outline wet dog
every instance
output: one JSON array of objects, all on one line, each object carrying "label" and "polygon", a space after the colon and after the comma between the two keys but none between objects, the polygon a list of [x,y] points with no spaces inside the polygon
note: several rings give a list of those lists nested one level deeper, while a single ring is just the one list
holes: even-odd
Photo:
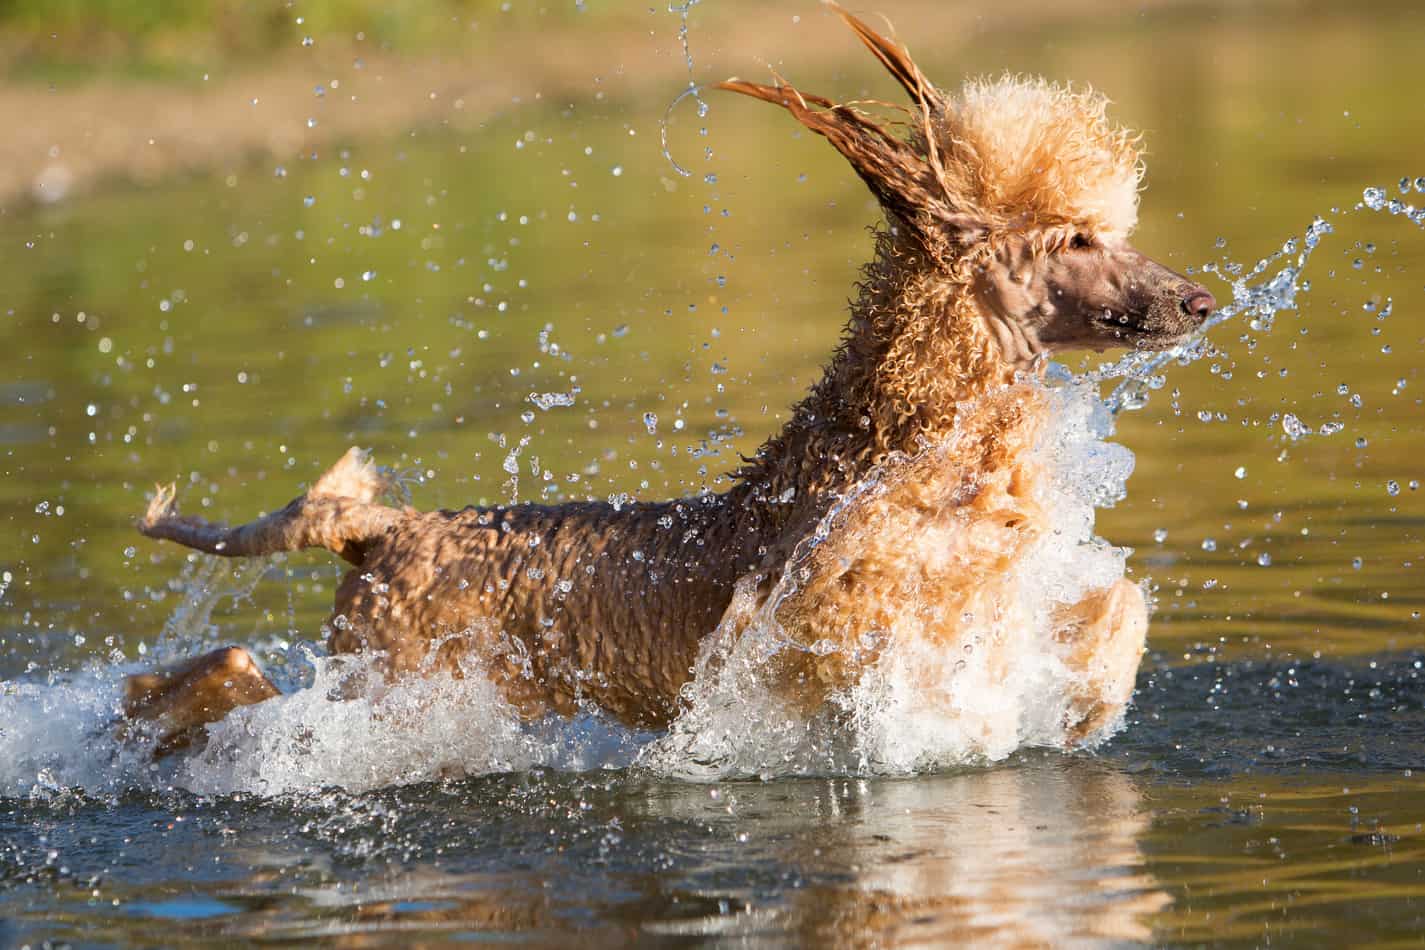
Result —
[{"label": "wet dog", "polygon": [[[823,375],[786,423],[737,473],[729,491],[655,503],[532,505],[425,512],[385,502],[391,479],[354,448],[304,494],[276,513],[233,529],[177,513],[171,489],[160,490],[139,526],[144,534],[230,558],[322,547],[354,565],[338,589],[328,640],[332,653],[373,653],[388,676],[456,670],[474,655],[510,701],[527,715],[569,714],[587,702],[628,724],[661,728],[673,719],[705,638],[723,623],[738,584],[764,598],[795,557],[800,583],[776,607],[790,645],[778,674],[791,708],[814,710],[902,638],[949,650],[961,647],[960,616],[994,608],[1001,577],[1044,525],[1031,450],[1048,411],[1041,389],[1022,381],[1062,348],[1168,347],[1199,326],[1216,304],[1208,291],[1131,248],[1141,174],[1137,138],[1106,119],[1104,97],[1017,76],[970,82],[953,95],[930,84],[903,47],[837,11],[909,95],[909,135],[899,136],[859,109],[792,88],[730,79],[719,87],[776,105],[837,148],[878,199],[886,215],[840,343]],[[1063,724],[1066,743],[1091,741],[1116,720],[1129,697],[1146,634],[1147,612],[1140,588],[1122,580],[1055,608],[1056,648],[1078,684]],[[158,722],[169,750],[234,709],[278,694],[244,650],[232,647],[129,681],[128,714]],[[884,489],[838,509],[825,544],[802,545],[842,498],[873,471],[887,473]],[[908,593],[939,608],[909,624],[901,615]],[[954,539],[933,558],[917,540],[948,526]],[[947,458],[924,450],[949,441],[956,451]]]}]

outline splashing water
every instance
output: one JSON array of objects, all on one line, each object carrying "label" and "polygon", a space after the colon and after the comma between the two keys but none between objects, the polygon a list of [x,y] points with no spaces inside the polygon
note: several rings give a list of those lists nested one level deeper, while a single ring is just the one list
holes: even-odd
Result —
[{"label": "splashing water", "polygon": [[[1156,352],[1133,352],[1086,375],[1086,379],[1097,382],[1123,378],[1105,400],[1110,412],[1139,409],[1147,404],[1149,392],[1161,388],[1165,381],[1160,371],[1172,362],[1186,366],[1208,353],[1207,336],[1211,329],[1245,314],[1253,331],[1270,331],[1277,313],[1296,309],[1297,294],[1310,288],[1298,281],[1323,237],[1334,233],[1333,225],[1318,215],[1299,238],[1288,239],[1279,250],[1258,261],[1247,273],[1231,280],[1232,301],[1215,312],[1185,340],[1168,349]],[[1425,229],[1425,209],[1387,196],[1384,187],[1365,187],[1362,200],[1353,207],[1355,211],[1366,210],[1404,217]],[[1425,195],[1425,178],[1417,177],[1412,185],[1410,178],[1401,178],[1400,189],[1404,195],[1412,189]],[[1290,415],[1295,424],[1286,423],[1286,432],[1293,440],[1313,432]],[[1260,281],[1252,282],[1284,258],[1288,261],[1280,269]]]},{"label": "splashing water", "polygon": [[[775,609],[800,583],[799,562],[789,565],[767,604],[757,609],[750,584],[740,590],[727,618],[752,617],[734,637],[731,619],[708,639],[696,678],[685,691],[686,709],[664,736],[624,729],[593,713],[526,724],[478,667],[471,665],[459,681],[441,674],[363,688],[349,699],[351,682],[382,683],[363,657],[327,657],[312,645],[254,647],[285,695],[237,710],[209,728],[205,748],[154,767],[143,743],[116,739],[123,677],[153,664],[98,665],[42,684],[7,683],[0,694],[0,795],[44,795],[72,785],[99,792],[176,787],[200,794],[282,794],[338,786],[353,791],[466,775],[546,767],[567,770],[639,766],[661,775],[700,780],[738,775],[895,774],[998,759],[1025,745],[1062,746],[1064,713],[1074,679],[1052,649],[1051,609],[1122,578],[1126,552],[1093,536],[1094,508],[1121,499],[1133,459],[1128,449],[1105,442],[1113,423],[1092,385],[1069,380],[1046,392],[1055,420],[1035,451],[1049,476],[1037,501],[1053,522],[996,592],[1007,591],[1004,603],[967,623],[965,643],[1007,639],[1008,676],[988,650],[939,656],[929,649],[894,649],[934,604],[907,604],[904,631],[892,631],[892,646],[860,680],[809,721],[789,711],[767,685],[766,670],[790,644],[776,623]],[[184,576],[189,587],[164,640],[165,660],[213,646],[208,614],[219,598],[252,589],[266,562],[237,563],[237,580],[224,573],[234,563],[199,557]],[[806,550],[832,538],[840,511],[895,482],[890,470],[874,473],[825,518]],[[927,534],[916,557],[951,559],[957,541],[952,527]],[[953,701],[951,709],[926,700],[923,684],[928,674]],[[958,450],[949,443],[925,450],[948,462]]]},{"label": "splashing water", "polygon": [[701,96],[702,88],[691,81],[689,85],[669,104],[660,123],[660,139],[663,157],[681,177],[691,177],[693,172],[682,165],[673,157],[669,140],[669,122],[674,111],[685,99],[692,98],[697,102],[697,113],[700,118],[706,116],[709,110],[707,103]]},{"label": "splashing water", "polygon": [[[570,720],[523,721],[476,667],[462,678],[415,678],[339,700],[364,661],[326,656],[310,644],[267,643],[253,646],[285,695],[235,712],[211,728],[203,751],[154,764],[143,743],[117,739],[123,676],[209,648],[219,642],[211,612],[224,597],[245,598],[274,562],[190,559],[175,585],[183,594],[154,650],[139,663],[95,661],[77,670],[0,682],[0,797],[51,797],[77,786],[95,794],[175,787],[208,794],[246,792],[268,795],[340,786],[353,791],[459,775],[545,767],[566,770],[638,766],[658,774],[700,781],[739,775],[896,774],[997,760],[1024,746],[1063,745],[1063,712],[1075,679],[1052,648],[1052,608],[1122,578],[1128,552],[1093,535],[1095,510],[1120,500],[1134,460],[1129,450],[1109,442],[1115,414],[1143,406],[1170,363],[1186,364],[1206,354],[1206,332],[1239,316],[1263,332],[1309,288],[1301,276],[1332,224],[1318,217],[1305,232],[1231,282],[1232,298],[1189,341],[1162,353],[1135,353],[1078,377],[1055,365],[1042,385],[1055,411],[1035,450],[1047,476],[1035,499],[1052,523],[1002,582],[999,612],[965,619],[968,642],[1005,641],[1004,669],[992,669],[991,650],[945,655],[892,643],[857,681],[811,718],[793,713],[768,685],[767,665],[793,645],[777,624],[776,608],[799,584],[795,561],[760,608],[749,585],[739,591],[724,626],[708,638],[680,718],[662,735],[623,729],[591,711]],[[1369,189],[1356,209],[1398,215],[1425,227],[1425,212]],[[945,533],[927,535],[918,557],[947,557],[956,539]],[[842,507],[881,489],[895,474],[877,471],[843,500]],[[1289,413],[1281,424],[1291,439],[1313,434],[1311,428]],[[807,544],[812,548],[837,529],[834,510]],[[927,676],[950,704],[925,701]],[[913,623],[924,604],[906,603],[904,623]],[[1120,380],[1107,398],[1099,398],[1099,384]]]},{"label": "splashing water", "polygon": [[[1330,223],[1318,216],[1307,229],[1303,240],[1290,239],[1276,252],[1260,261],[1246,274],[1231,281],[1233,300],[1215,312],[1183,341],[1170,348],[1155,352],[1135,351],[1087,375],[1090,380],[1099,381],[1122,378],[1105,401],[1111,413],[1139,409],[1147,404],[1149,392],[1162,387],[1165,380],[1159,371],[1172,362],[1187,366],[1207,353],[1207,335],[1213,328],[1246,313],[1254,330],[1269,330],[1277,312],[1295,309],[1297,294],[1301,289],[1297,281],[1322,237],[1334,231]],[[1273,263],[1295,254],[1294,260],[1266,279],[1254,284],[1252,280],[1266,272]]]},{"label": "splashing water", "polygon": [[[669,103],[660,122],[660,141],[663,157],[681,177],[691,177],[693,173],[673,158],[669,141],[669,121],[676,108],[687,98],[693,98],[697,104],[697,117],[705,118],[710,108],[702,97],[703,88],[696,83],[694,77],[694,60],[691,50],[689,18],[692,10],[702,0],[683,0],[682,3],[670,3],[668,10],[679,17],[678,37],[681,45],[688,74],[688,86]],[[700,128],[700,136],[708,135],[707,128]],[[705,157],[711,157],[710,149],[705,151]],[[708,176],[709,184],[716,179],[712,176]]]},{"label": "splashing water", "polygon": [[[904,469],[886,468],[872,474],[831,511],[760,607],[752,584],[744,582],[718,631],[706,640],[694,680],[685,688],[686,709],[667,734],[644,750],[640,763],[660,773],[701,780],[754,775],[768,778],[790,774],[902,774],[998,760],[1025,746],[1063,747],[1068,739],[1065,726],[1077,675],[1063,662],[1054,611],[1123,578],[1127,552],[1093,535],[1094,510],[1121,498],[1134,461],[1131,451],[1105,441],[1113,421],[1092,385],[1070,380],[1045,393],[1052,425],[1042,435],[1027,464],[1047,475],[1021,500],[1048,519],[1041,534],[971,600],[978,608],[959,617],[953,649],[920,634],[921,627],[936,622],[940,606],[911,591],[884,637],[889,645],[850,688],[837,694],[809,720],[793,712],[771,685],[769,673],[787,650],[833,651],[830,640],[798,647],[777,621],[781,604],[796,593],[809,552],[838,531],[841,512],[878,493],[893,494],[897,482],[923,473],[924,454]],[[903,539],[915,549],[908,555],[955,573],[962,569],[966,543],[961,524],[953,523]],[[965,448],[954,436],[926,450],[936,471],[953,472]],[[887,519],[903,517],[893,507]]]},{"label": "splashing water", "polygon": [[324,656],[307,644],[285,651],[271,645],[254,647],[285,695],[240,709],[210,727],[202,751],[153,762],[151,737],[120,738],[123,677],[152,669],[152,663],[96,665],[43,682],[0,682],[0,797],[48,798],[71,788],[110,795],[128,791],[181,789],[196,793],[276,795],[338,787],[357,792],[394,785],[541,767],[572,771],[628,766],[648,736],[614,726],[591,714],[527,724],[503,701],[490,680],[473,669],[460,681],[445,675],[416,677],[348,699],[337,698],[354,676],[377,683],[363,659]]}]

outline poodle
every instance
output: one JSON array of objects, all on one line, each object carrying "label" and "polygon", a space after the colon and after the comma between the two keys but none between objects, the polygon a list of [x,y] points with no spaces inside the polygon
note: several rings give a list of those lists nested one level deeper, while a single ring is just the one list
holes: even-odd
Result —
[{"label": "poodle", "polygon": [[[1029,451],[1052,409],[1033,377],[1049,354],[1068,348],[1168,348],[1196,329],[1216,306],[1209,291],[1131,248],[1142,169],[1137,137],[1106,118],[1107,99],[1095,92],[1014,76],[967,81],[957,95],[933,87],[901,45],[834,9],[910,96],[902,135],[855,106],[799,91],[779,78],[770,86],[731,78],[717,87],[776,105],[836,147],[875,195],[885,214],[841,340],[825,371],[782,428],[739,468],[727,492],[617,506],[595,501],[422,512],[390,501],[392,478],[354,447],[302,496],[275,513],[233,529],[177,513],[172,488],[160,489],[138,527],[143,534],[230,558],[323,547],[353,565],[339,587],[328,628],[331,653],[372,653],[386,676],[459,671],[472,656],[523,715],[570,714],[589,702],[631,727],[662,728],[673,720],[708,635],[739,624],[728,608],[739,589],[764,602],[791,564],[799,583],[779,589],[776,618],[794,646],[777,658],[778,688],[792,707],[813,710],[858,677],[898,637],[945,650],[960,648],[959,617],[993,610],[1005,570],[1046,525],[1034,488],[1043,477]],[[1077,685],[1063,724],[1066,744],[1091,742],[1117,720],[1131,693],[1146,634],[1147,608],[1140,587],[1123,579],[1057,609],[1055,644]],[[246,651],[233,646],[127,681],[127,715],[157,724],[161,753],[182,747],[231,710],[278,694]],[[945,540],[930,558],[922,541],[930,532]],[[913,589],[925,616],[904,610]],[[875,472],[877,491],[856,491]]]}]

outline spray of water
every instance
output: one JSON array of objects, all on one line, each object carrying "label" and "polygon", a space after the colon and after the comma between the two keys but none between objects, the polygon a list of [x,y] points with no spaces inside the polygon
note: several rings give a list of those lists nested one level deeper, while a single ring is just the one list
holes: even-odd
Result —
[{"label": "spray of water", "polygon": [[[679,163],[672,155],[669,140],[669,123],[674,110],[687,98],[693,98],[697,104],[697,114],[700,119],[708,114],[709,108],[702,96],[702,89],[694,79],[694,60],[691,49],[689,19],[692,10],[702,0],[684,0],[680,3],[669,3],[669,12],[679,16],[678,36],[681,45],[688,74],[688,85],[668,106],[660,123],[660,137],[662,152],[665,159],[678,174],[684,177],[692,177],[692,172]],[[708,129],[702,128],[699,133],[706,137]]]},{"label": "spray of water", "polygon": [[[1170,364],[1188,365],[1207,353],[1209,332],[1222,324],[1244,316],[1252,331],[1269,332],[1278,313],[1295,310],[1297,294],[1309,290],[1309,283],[1301,279],[1310,259],[1324,238],[1335,231],[1332,224],[1318,215],[1299,237],[1288,239],[1279,249],[1256,263],[1251,269],[1230,279],[1232,300],[1213,314],[1188,338],[1170,349],[1157,352],[1135,352],[1088,374],[1086,378],[1095,382],[1122,379],[1104,400],[1112,413],[1143,408],[1150,392],[1165,385],[1162,371]],[[1390,198],[1385,188],[1374,186],[1363,189],[1362,201],[1354,205],[1353,212],[1369,211],[1404,217],[1418,227],[1425,228],[1425,209],[1398,198]],[[1397,185],[1402,196],[1425,193],[1425,176],[1401,179]],[[1288,434],[1295,438],[1312,433],[1298,422],[1297,426],[1287,425]],[[1237,270],[1208,265],[1204,270],[1221,274]],[[1268,273],[1276,264],[1282,264],[1274,273]]]},{"label": "spray of water", "polygon": [[[1069,739],[1065,726],[1079,676],[1065,663],[1054,612],[1122,579],[1128,552],[1094,536],[1095,508],[1120,500],[1134,460],[1127,448],[1107,442],[1113,421],[1093,386],[1061,373],[1043,397],[1054,423],[1042,434],[1027,464],[1046,475],[1021,500],[1048,520],[1038,538],[992,578],[986,576],[954,621],[954,645],[923,635],[922,629],[942,622],[943,605],[911,588],[878,639],[886,645],[852,685],[837,692],[810,717],[792,708],[776,684],[789,651],[834,652],[835,642],[798,643],[779,624],[780,606],[797,593],[813,551],[821,544],[858,545],[911,515],[894,507],[901,481],[915,479],[914,508],[925,502],[927,473],[944,473],[947,493],[957,493],[963,447],[955,433],[907,463],[892,460],[848,493],[806,541],[764,601],[749,581],[738,591],[720,629],[706,640],[694,678],[684,690],[685,713],[639,757],[641,764],[659,773],[700,780],[795,774],[899,774],[994,761],[1026,746],[1063,747]],[[929,576],[959,573],[985,540],[952,518],[897,535],[897,546]],[[885,517],[869,525],[841,514],[865,503]]]}]

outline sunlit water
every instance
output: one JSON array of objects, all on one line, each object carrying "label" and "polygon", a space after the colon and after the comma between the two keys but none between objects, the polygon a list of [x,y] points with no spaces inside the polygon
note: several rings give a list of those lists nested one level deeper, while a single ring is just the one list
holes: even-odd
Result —
[{"label": "sunlit water", "polygon": [[[1420,418],[1421,195],[1405,167],[1334,176],[1325,193],[1273,179],[1278,193],[1223,192],[1198,224],[1171,217],[1210,193],[1205,179],[1145,196],[1145,249],[1206,248],[1223,231],[1233,238],[1205,279],[1226,305],[1211,336],[1176,353],[1050,372],[1064,412],[1040,451],[1055,460],[1061,535],[1035,554],[1029,575],[1061,590],[1129,575],[1152,585],[1158,604],[1134,704],[1113,740],[1089,754],[1046,752],[1061,677],[1022,628],[1020,676],[1005,693],[965,692],[993,728],[970,735],[917,709],[889,665],[862,683],[838,729],[788,723],[757,677],[762,657],[783,646],[770,622],[756,624],[689,693],[689,708],[667,735],[629,733],[596,717],[522,724],[479,676],[411,682],[349,703],[327,697],[343,670],[312,643],[337,575],[311,555],[233,568],[148,545],[127,528],[150,482],[182,472],[194,507],[235,518],[282,503],[353,439],[420,475],[420,505],[634,493],[654,497],[710,484],[776,423],[770,414],[805,388],[830,343],[858,248],[845,243],[870,210],[857,204],[792,248],[732,235],[746,202],[666,189],[655,145],[640,169],[622,132],[602,138],[582,126],[540,164],[528,142],[510,168],[492,151],[486,176],[534,180],[535,196],[483,197],[441,143],[377,169],[376,181],[450,181],[370,206],[323,189],[338,163],[294,184],[243,184],[251,209],[227,209],[221,182],[106,199],[13,224],[5,239],[36,244],[17,306],[29,361],[7,394],[15,554],[6,553],[0,732],[0,944],[50,937],[131,945],[327,938],[435,943],[478,935],[607,942],[704,940],[870,944],[1362,941],[1419,938],[1425,797],[1415,788],[1425,749]],[[122,675],[228,641],[252,646],[289,695],[229,718],[198,755],[157,764],[113,735]],[[575,221],[539,194],[569,166],[585,186]],[[1266,200],[1289,206],[1247,233],[1229,231],[1241,208]],[[452,205],[441,240],[415,211],[430,189]],[[783,189],[803,169],[751,165],[745,177]],[[301,228],[320,271],[290,270],[292,233]],[[1183,153],[1165,119],[1149,169]],[[707,258],[695,277],[665,286],[657,275]],[[816,280],[762,279],[809,260]],[[706,201],[721,231],[689,234]],[[662,245],[662,258],[619,257],[615,248]],[[376,218],[380,235],[364,245],[344,236]],[[1358,164],[1389,146],[1344,142]],[[705,139],[693,132],[674,153],[696,159]],[[817,222],[819,197],[783,213]],[[837,165],[807,163],[846,194]],[[643,179],[655,184],[635,202],[617,188]],[[1073,75],[1104,59],[1086,45]],[[575,165],[590,141],[599,173]],[[523,142],[522,123],[487,136]],[[372,295],[333,294],[338,277]],[[1026,611],[1051,598],[1026,585]],[[573,394],[548,407],[529,394]],[[652,131],[667,97],[647,106]]]}]

